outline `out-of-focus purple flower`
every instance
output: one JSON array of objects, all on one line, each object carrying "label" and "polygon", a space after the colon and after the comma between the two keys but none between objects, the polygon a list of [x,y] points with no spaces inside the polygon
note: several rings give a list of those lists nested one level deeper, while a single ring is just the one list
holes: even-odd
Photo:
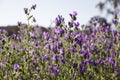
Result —
[{"label": "out-of-focus purple flower", "polygon": [[56,47],[59,48],[63,46],[63,45],[62,41],[60,41],[56,43]]},{"label": "out-of-focus purple flower", "polygon": [[28,8],[24,8],[25,15],[26,14],[28,14]]},{"label": "out-of-focus purple flower", "polygon": [[19,35],[17,35],[16,39],[19,40],[21,40],[23,38]]},{"label": "out-of-focus purple flower", "polygon": [[41,49],[41,46],[39,45],[35,47],[37,48],[35,49]]},{"label": "out-of-focus purple flower", "polygon": [[20,65],[18,64],[14,64],[14,70],[19,70],[20,69]]},{"label": "out-of-focus purple flower", "polygon": [[58,26],[63,22],[64,22],[64,18],[60,15],[57,15],[59,16],[55,19],[55,23],[57,27]]},{"label": "out-of-focus purple flower", "polygon": [[33,18],[33,22],[36,22],[36,20],[34,16]]},{"label": "out-of-focus purple flower", "polygon": [[2,64],[4,63],[0,62],[0,68],[4,65]]},{"label": "out-of-focus purple flower", "polygon": [[85,50],[82,52],[83,56],[90,56],[90,52],[89,54],[88,50]]},{"label": "out-of-focus purple flower", "polygon": [[115,19],[113,19],[112,22],[113,24],[117,24],[117,20]]},{"label": "out-of-focus purple flower", "polygon": [[75,22],[73,23],[76,28],[78,28],[80,24],[78,23],[80,22]]},{"label": "out-of-focus purple flower", "polygon": [[65,61],[67,60],[63,59],[60,61],[64,64],[67,62]]},{"label": "out-of-focus purple flower", "polygon": [[29,50],[29,54],[32,54],[36,51],[32,49],[33,50]]},{"label": "out-of-focus purple flower", "polygon": [[40,68],[38,67],[36,67],[36,71],[39,72],[40,72]]},{"label": "out-of-focus purple flower", "polygon": [[37,54],[33,54],[32,57],[33,59],[37,59],[38,57],[38,55]]},{"label": "out-of-focus purple flower", "polygon": [[53,46],[52,44],[51,49],[53,52],[57,52],[57,48],[54,44]]},{"label": "out-of-focus purple flower", "polygon": [[87,65],[91,66],[92,64],[93,66],[94,62],[90,60],[85,61],[87,62]]},{"label": "out-of-focus purple flower", "polygon": [[105,29],[105,30],[106,33],[110,33],[111,29],[110,31],[110,27],[107,26]]},{"label": "out-of-focus purple flower", "polygon": [[58,40],[58,35],[54,35],[54,39],[57,40]]},{"label": "out-of-focus purple flower", "polygon": [[64,52],[65,52],[63,48],[62,48],[59,50],[60,54],[64,54]]},{"label": "out-of-focus purple flower", "polygon": [[78,65],[78,63],[73,63],[73,68],[77,69]]},{"label": "out-of-focus purple flower", "polygon": [[38,64],[37,63],[37,61],[35,60],[31,63],[34,65]]},{"label": "out-of-focus purple flower", "polygon": [[26,51],[24,50],[26,49],[22,48],[18,50],[21,52]]},{"label": "out-of-focus purple flower", "polygon": [[21,26],[22,23],[21,22],[17,22],[18,26]]},{"label": "out-of-focus purple flower", "polygon": [[86,72],[86,68],[84,67],[80,67],[78,70],[79,72],[84,73]]},{"label": "out-of-focus purple flower", "polygon": [[38,41],[35,40],[31,43],[33,44],[37,46],[38,46],[39,42],[38,44]]},{"label": "out-of-focus purple flower", "polygon": [[97,39],[96,38],[92,38],[91,41],[93,44]]},{"label": "out-of-focus purple flower", "polygon": [[115,60],[111,57],[110,57],[106,60],[112,64],[116,63],[115,62]]},{"label": "out-of-focus purple flower", "polygon": [[115,35],[113,36],[117,35],[117,30],[112,30],[112,35]]},{"label": "out-of-focus purple flower", "polygon": [[52,68],[52,75],[54,76],[58,74],[59,74],[59,67],[56,65],[55,64]]},{"label": "out-of-focus purple flower", "polygon": [[76,48],[72,47],[70,48],[68,48],[68,52],[76,52],[77,51]]},{"label": "out-of-focus purple flower", "polygon": [[55,42],[55,38],[54,37],[50,37],[49,40],[51,42]]},{"label": "out-of-focus purple flower", "polygon": [[98,51],[96,49],[98,48],[94,45],[93,44],[90,48],[93,52]]},{"label": "out-of-focus purple flower", "polygon": [[49,43],[48,43],[44,46],[49,50],[51,49],[51,47]]},{"label": "out-of-focus purple flower", "polygon": [[74,12],[69,14],[72,19],[75,20],[76,20],[77,12],[76,11],[72,11]]},{"label": "out-of-focus purple flower", "polygon": [[81,47],[85,50],[88,49],[88,46],[85,45]]},{"label": "out-of-focus purple flower", "polygon": [[13,49],[18,50],[19,49],[19,45],[15,44],[11,45],[13,46]]},{"label": "out-of-focus purple flower", "polygon": [[69,27],[72,28],[73,26],[73,22],[68,22]]},{"label": "out-of-focus purple flower", "polygon": [[34,5],[32,5],[31,9],[34,9],[35,11],[36,5],[35,3]]},{"label": "out-of-focus purple flower", "polygon": [[71,75],[72,80],[75,76],[75,74],[71,74]]},{"label": "out-of-focus purple flower", "polygon": [[44,38],[48,40],[50,38],[50,34],[47,32],[43,32]]},{"label": "out-of-focus purple flower", "polygon": [[0,40],[4,39],[3,38],[2,34],[1,36],[0,34]]},{"label": "out-of-focus purple flower", "polygon": [[52,59],[56,61],[58,61],[60,57],[57,55],[53,55]]},{"label": "out-of-focus purple flower", "polygon": [[36,38],[36,37],[35,33],[29,32],[31,38]]},{"label": "out-of-focus purple flower", "polygon": [[81,44],[83,41],[83,39],[81,35],[79,34],[77,35],[76,35],[74,39],[76,40],[74,41],[78,44]]},{"label": "out-of-focus purple flower", "polygon": [[11,37],[14,38],[16,37],[16,34],[12,34]]},{"label": "out-of-focus purple flower", "polygon": [[92,74],[89,74],[89,79],[90,79],[94,76]]},{"label": "out-of-focus purple flower", "polygon": [[50,59],[48,55],[49,54],[46,54],[42,56],[42,60],[49,60]]},{"label": "out-of-focus purple flower", "polygon": [[54,29],[55,33],[60,34],[64,34],[64,30],[62,28],[56,27]]}]

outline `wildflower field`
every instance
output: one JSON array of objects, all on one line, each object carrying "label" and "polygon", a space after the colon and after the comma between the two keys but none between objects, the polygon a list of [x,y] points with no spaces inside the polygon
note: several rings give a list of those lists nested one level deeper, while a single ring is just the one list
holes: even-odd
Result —
[{"label": "wildflower field", "polygon": [[[36,8],[36,5],[33,5],[30,9],[26,8],[25,7],[24,11],[27,17],[28,23],[28,25],[26,31],[23,35],[19,34],[16,35],[14,34],[8,37],[7,35],[7,31],[3,30],[0,30],[0,80],[120,80],[120,38],[119,23],[116,18],[115,20],[114,18],[110,25],[103,19],[102,19],[98,16],[93,17],[90,21],[90,23],[89,27],[85,28],[84,27],[86,26],[81,26],[77,20],[77,12],[73,12],[69,15],[71,19],[68,23],[65,23],[65,19],[60,15],[56,17],[54,22],[55,26],[53,27],[51,32],[43,32],[42,38],[38,38],[39,34],[31,30],[30,23],[31,19],[34,23],[36,21],[34,17],[29,13]],[[115,25],[117,29],[116,30],[111,28],[111,25]],[[17,25],[21,25],[20,21]],[[82,29],[79,28],[82,27]]]}]

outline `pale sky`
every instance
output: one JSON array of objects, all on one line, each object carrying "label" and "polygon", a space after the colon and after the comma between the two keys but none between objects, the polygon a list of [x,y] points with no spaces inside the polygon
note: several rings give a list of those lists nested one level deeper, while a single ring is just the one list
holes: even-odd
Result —
[{"label": "pale sky", "polygon": [[78,17],[77,15],[78,21],[81,23],[79,24],[83,24],[87,23],[91,16],[92,17],[96,15],[100,15],[100,11],[96,8],[95,9],[95,5],[101,0],[0,0],[0,25],[13,25],[17,24],[18,21],[25,22],[26,22],[26,17],[24,13],[23,8],[28,7],[30,7],[32,4],[36,4],[37,6],[35,11],[33,11],[33,15],[34,15],[37,21],[36,24],[38,24],[46,27],[50,25],[53,20],[54,20],[56,16],[57,17],[58,14],[63,15],[63,17],[64,17],[66,21],[70,19],[69,14],[70,13],[74,11],[77,11],[78,13]]}]

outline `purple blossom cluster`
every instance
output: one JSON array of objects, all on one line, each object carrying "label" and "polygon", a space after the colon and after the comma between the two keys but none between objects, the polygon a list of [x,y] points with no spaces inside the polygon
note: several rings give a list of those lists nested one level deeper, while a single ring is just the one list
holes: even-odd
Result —
[{"label": "purple blossom cluster", "polygon": [[[0,68],[1,75],[0,73],[0,79],[4,79],[6,80],[10,79],[15,80],[67,80],[65,79],[72,80],[119,80],[120,78],[120,31],[118,30],[113,30],[109,24],[104,19],[97,16],[91,18],[89,26],[85,26],[88,27],[82,30],[80,28],[81,26],[77,20],[77,12],[74,11],[73,13],[69,14],[71,19],[66,26],[65,22],[64,24],[64,19],[62,16],[58,16],[55,20],[55,24],[57,24],[49,31],[43,32],[43,34],[41,37],[37,37],[40,36],[40,31],[36,32],[35,31],[31,29],[27,29],[25,35],[19,35],[19,36],[21,40],[17,42],[14,42],[14,37],[16,37],[15,33],[13,35],[9,37],[5,36],[6,32],[2,30],[0,30]],[[33,5],[30,9],[35,9],[37,5]],[[25,9],[25,13],[27,14],[29,10]],[[115,24],[115,22],[114,22],[110,24]],[[18,24],[21,25],[21,23]]]}]

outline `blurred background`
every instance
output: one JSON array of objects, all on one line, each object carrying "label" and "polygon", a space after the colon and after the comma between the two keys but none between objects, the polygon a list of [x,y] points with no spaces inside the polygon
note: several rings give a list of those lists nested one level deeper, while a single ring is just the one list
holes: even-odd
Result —
[{"label": "blurred background", "polygon": [[[26,23],[26,16],[23,9],[26,8],[30,7],[31,5],[35,4],[37,5],[36,10],[32,12],[32,13],[36,19],[36,24],[41,25],[46,27],[50,25],[53,21],[57,15],[61,15],[65,18],[66,22],[70,19],[69,14],[70,13],[74,11],[77,11],[78,15],[77,18],[81,25],[82,24],[86,24],[91,17],[98,15],[108,18],[106,15],[105,11],[101,12],[100,10],[106,9],[108,11],[107,7],[112,7],[111,5],[113,5],[116,3],[113,1],[117,1],[117,5],[120,0],[0,0],[0,26],[4,25],[15,25],[19,21]],[[113,10],[116,8],[114,5],[113,8],[109,8]],[[111,3],[109,5],[107,2],[107,1]],[[104,6],[105,4],[107,5],[106,7]],[[118,8],[118,5],[117,6]]]}]

